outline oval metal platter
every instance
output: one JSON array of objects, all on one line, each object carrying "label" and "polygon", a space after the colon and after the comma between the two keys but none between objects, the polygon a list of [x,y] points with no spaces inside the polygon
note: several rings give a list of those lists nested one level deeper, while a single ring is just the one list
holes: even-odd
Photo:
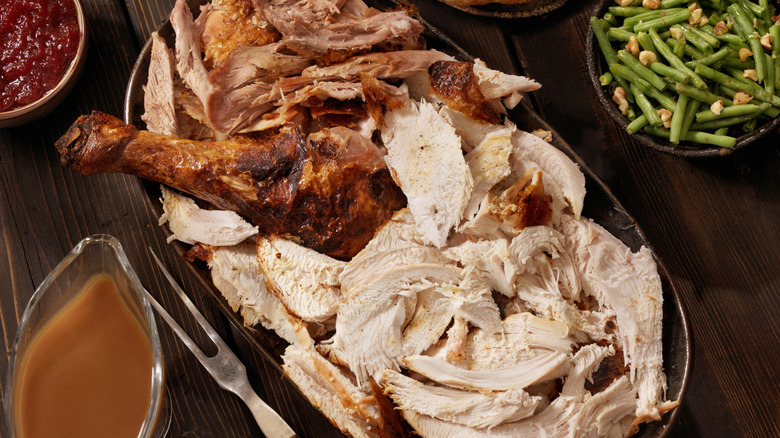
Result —
[{"label": "oval metal platter", "polygon": [[[575,152],[569,144],[530,107],[525,99],[508,116],[521,129],[529,131],[540,129],[552,131],[552,144],[565,153],[578,164],[585,176],[587,193],[582,214],[600,224],[634,251],[643,246],[653,248],[634,218],[629,214],[610,190]],[[664,367],[668,382],[667,399],[682,401],[688,383],[693,357],[693,346],[688,318],[679,293],[662,261],[657,258],[653,251],[663,288],[663,345]],[[245,327],[241,316],[233,312],[225,299],[212,283],[209,271],[203,265],[187,263],[191,271],[205,287],[212,299],[237,332],[274,368],[281,373],[281,357],[287,344],[274,333],[261,327]],[[124,121],[143,129],[145,125],[140,116],[143,112],[143,87],[147,80],[151,49],[151,39],[142,49],[131,73],[125,97]],[[464,61],[471,61],[475,59],[438,30],[421,20],[426,26],[425,37],[429,47],[446,52]],[[661,421],[644,424],[635,436],[643,438],[666,437],[682,409],[678,408],[665,415]],[[158,217],[163,213],[160,201],[160,185],[154,182],[138,179],[145,192],[148,206]],[[170,23],[166,20],[157,31],[173,47],[174,33]],[[176,241],[171,244],[181,257],[189,249],[189,245]],[[317,430],[317,436],[342,436],[336,428],[329,431]],[[369,0],[368,5],[381,9],[393,6]],[[314,416],[319,412],[313,407],[307,406]]]}]

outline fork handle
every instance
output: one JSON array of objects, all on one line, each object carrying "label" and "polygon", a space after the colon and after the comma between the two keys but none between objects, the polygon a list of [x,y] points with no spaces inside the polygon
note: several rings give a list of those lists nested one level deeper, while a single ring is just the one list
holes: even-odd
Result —
[{"label": "fork handle", "polygon": [[252,413],[257,423],[264,435],[268,438],[295,438],[297,435],[279,414],[271,408],[249,387],[245,385],[236,393],[246,404]]}]

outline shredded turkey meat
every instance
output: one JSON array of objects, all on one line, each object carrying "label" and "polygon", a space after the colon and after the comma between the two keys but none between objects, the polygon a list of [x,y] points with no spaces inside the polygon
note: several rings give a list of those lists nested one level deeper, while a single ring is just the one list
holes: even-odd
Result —
[{"label": "shredded turkey meat", "polygon": [[660,278],[649,248],[633,251],[606,230],[583,216],[585,177],[576,163],[547,140],[512,123],[506,113],[541,85],[532,79],[491,70],[480,61],[464,63],[443,52],[425,49],[422,24],[403,10],[380,11],[359,0],[214,0],[193,14],[184,0],[177,0],[170,17],[175,39],[154,34],[142,118],[149,129],[141,130],[98,112],[80,118],[57,143],[62,163],[84,173],[123,171],[163,183],[161,203],[171,238],[192,245],[185,257],[207,263],[213,283],[248,326],[262,325],[289,344],[282,358],[285,373],[341,432],[356,437],[375,437],[409,429],[422,437],[558,437],[627,436],[643,422],[657,420],[677,403],[667,400],[661,341],[663,298]]}]

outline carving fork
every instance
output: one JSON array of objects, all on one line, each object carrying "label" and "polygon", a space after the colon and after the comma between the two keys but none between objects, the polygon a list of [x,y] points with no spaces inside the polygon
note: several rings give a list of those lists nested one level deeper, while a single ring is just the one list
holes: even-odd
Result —
[{"label": "carving fork", "polygon": [[297,436],[287,423],[255,393],[248,380],[245,366],[229,348],[203,316],[172,277],[155,253],[149,248],[158,266],[186,306],[217,347],[218,351],[216,355],[208,358],[180,326],[156,300],[145,290],[146,294],[152,305],[183,342],[188,347],[221,387],[238,395],[248,406],[263,434],[269,438],[292,438]]}]

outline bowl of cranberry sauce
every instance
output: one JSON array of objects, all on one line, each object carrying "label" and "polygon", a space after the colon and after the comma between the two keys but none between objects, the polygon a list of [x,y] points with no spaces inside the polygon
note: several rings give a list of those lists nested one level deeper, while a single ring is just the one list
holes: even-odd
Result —
[{"label": "bowl of cranberry sauce", "polygon": [[84,13],[80,0],[13,0],[0,2],[0,128],[24,124],[46,115],[66,96],[76,81],[84,64],[87,39]]}]

